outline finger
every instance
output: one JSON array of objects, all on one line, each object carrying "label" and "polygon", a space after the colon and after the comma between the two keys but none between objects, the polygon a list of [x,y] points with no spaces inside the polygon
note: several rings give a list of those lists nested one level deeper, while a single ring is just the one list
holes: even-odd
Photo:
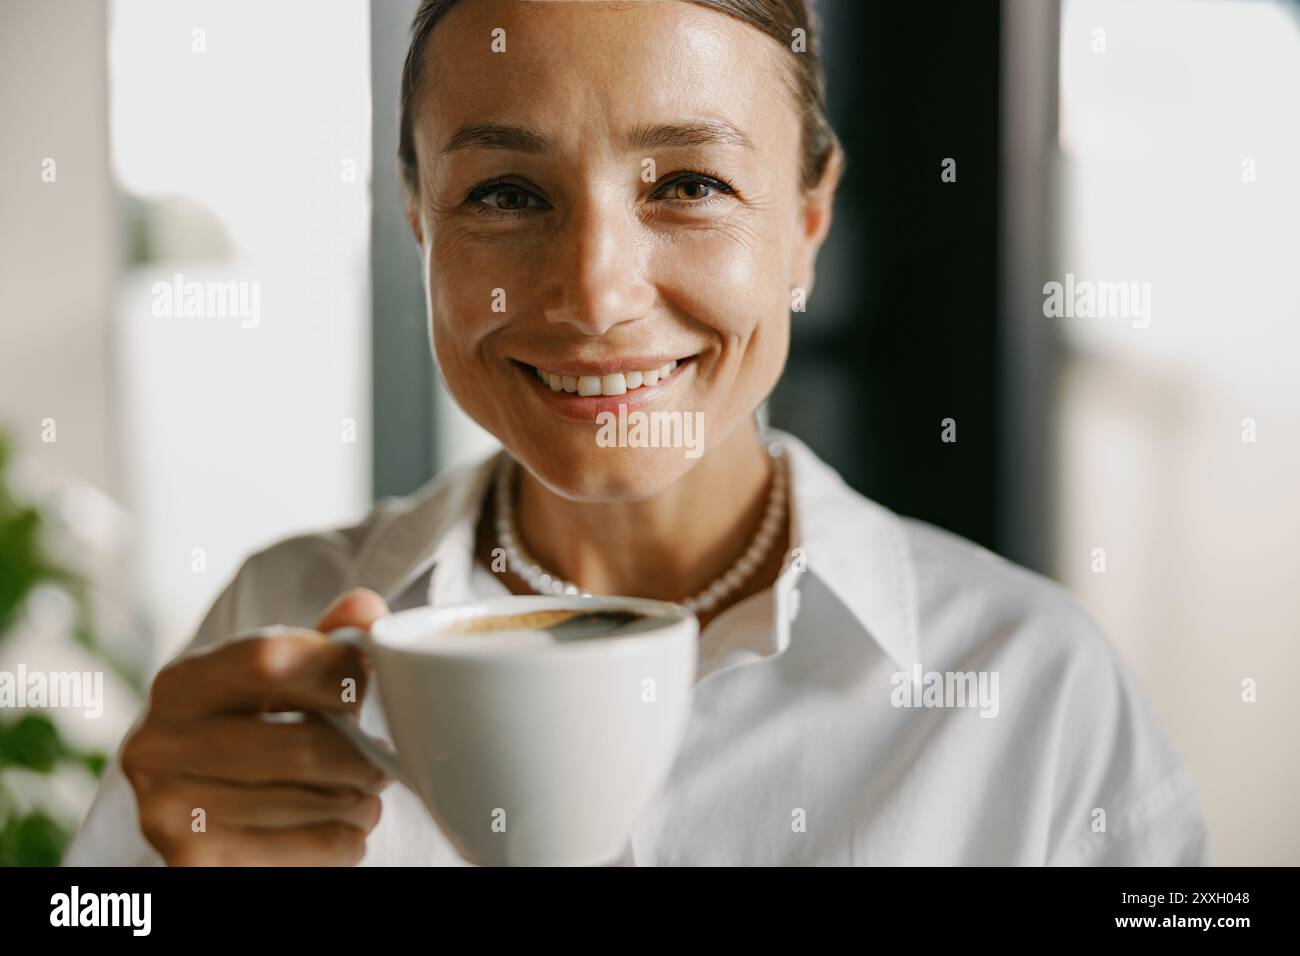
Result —
[{"label": "finger", "polygon": [[153,797],[152,814],[166,816],[178,830],[191,827],[196,810],[202,810],[206,826],[263,829],[293,828],[333,822],[348,824],[369,833],[378,822],[382,809],[382,799],[376,794],[345,787],[311,787],[280,783],[260,785],[241,784],[219,779],[182,777],[173,779],[165,789]]},{"label": "finger", "polygon": [[317,630],[324,633],[336,628],[348,626],[367,629],[377,620],[388,615],[389,611],[384,599],[374,591],[362,587],[343,593],[323,613],[317,624]]},{"label": "finger", "polygon": [[133,773],[155,780],[180,775],[219,779],[235,783],[285,783],[350,787],[367,792],[379,792],[392,780],[357,752],[345,738],[326,723],[309,715],[296,723],[272,722],[253,714],[207,716],[200,720],[152,727],[150,734],[139,734],[132,744],[131,760]]},{"label": "finger", "polygon": [[368,670],[359,649],[333,642],[314,631],[288,627],[265,629],[263,634],[225,642],[211,649],[181,658],[159,672],[150,693],[151,710],[169,719],[181,719],[212,713],[270,710],[345,710],[355,712],[363,696]]},{"label": "finger", "polygon": [[170,864],[176,866],[353,866],[364,857],[366,833],[355,827],[340,823],[326,823],[311,826],[278,830],[252,830],[236,828],[216,828],[205,833],[191,834],[168,845],[163,854]]}]

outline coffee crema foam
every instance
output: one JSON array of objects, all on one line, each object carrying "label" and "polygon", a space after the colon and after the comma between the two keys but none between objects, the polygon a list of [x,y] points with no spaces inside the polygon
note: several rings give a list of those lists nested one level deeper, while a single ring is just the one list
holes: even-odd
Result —
[{"label": "coffee crema foam", "polygon": [[466,618],[446,625],[439,630],[444,633],[453,634],[484,633],[502,631],[524,631],[545,630],[588,612],[576,609],[529,612],[511,615],[486,615]]},{"label": "coffee crema foam", "polygon": [[663,621],[657,616],[622,608],[565,608],[504,615],[486,614],[466,617],[443,625],[437,632],[442,637],[472,636],[478,639],[460,646],[465,650],[476,648],[497,651],[519,650],[633,635],[663,627]]}]

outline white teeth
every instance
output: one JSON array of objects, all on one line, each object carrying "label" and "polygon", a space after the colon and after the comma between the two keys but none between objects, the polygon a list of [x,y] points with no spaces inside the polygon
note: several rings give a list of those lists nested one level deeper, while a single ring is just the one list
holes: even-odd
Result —
[{"label": "white teeth", "polygon": [[669,376],[679,363],[674,359],[660,367],[641,371],[615,372],[602,375],[570,376],[547,372],[539,368],[535,369],[538,378],[553,391],[562,391],[583,396],[618,396],[642,387],[653,387]]}]

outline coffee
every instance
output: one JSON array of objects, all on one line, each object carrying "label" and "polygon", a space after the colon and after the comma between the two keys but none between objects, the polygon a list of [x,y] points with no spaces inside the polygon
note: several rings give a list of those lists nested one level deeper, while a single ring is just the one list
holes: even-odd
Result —
[{"label": "coffee", "polygon": [[647,614],[626,610],[586,610],[578,608],[542,610],[511,614],[488,614],[463,618],[445,625],[440,631],[445,634],[478,634],[527,632],[531,633],[546,632],[553,639],[559,641],[596,638],[640,632],[652,618]]}]

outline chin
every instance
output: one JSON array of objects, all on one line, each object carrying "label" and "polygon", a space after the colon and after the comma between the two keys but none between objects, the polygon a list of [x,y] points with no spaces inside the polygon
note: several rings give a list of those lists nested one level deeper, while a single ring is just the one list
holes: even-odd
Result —
[{"label": "chin", "polygon": [[653,497],[675,483],[701,459],[687,457],[681,448],[598,447],[589,433],[580,448],[565,447],[567,443],[528,443],[528,447],[510,449],[512,453],[531,474],[554,494],[573,501],[586,502],[633,502]]}]

